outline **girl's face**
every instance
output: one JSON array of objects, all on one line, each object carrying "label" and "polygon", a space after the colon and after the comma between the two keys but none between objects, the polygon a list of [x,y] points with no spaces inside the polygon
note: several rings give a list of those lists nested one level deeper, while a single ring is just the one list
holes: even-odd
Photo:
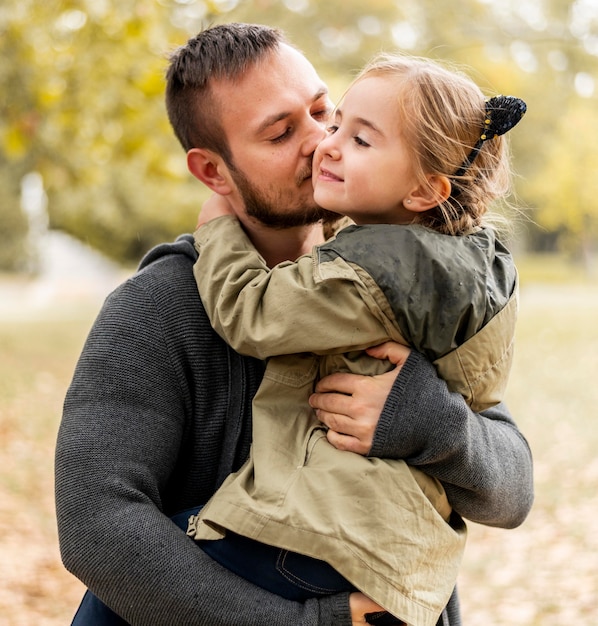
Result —
[{"label": "girl's face", "polygon": [[401,84],[382,76],[372,76],[361,79],[350,88],[341,103],[332,116],[327,137],[321,141],[314,155],[313,168],[314,198],[321,207],[352,218],[358,224],[387,223],[401,224],[413,222],[414,214],[409,208],[413,201],[412,196],[419,186],[413,173],[411,151],[400,134],[401,121],[398,117],[396,102],[401,96]]}]

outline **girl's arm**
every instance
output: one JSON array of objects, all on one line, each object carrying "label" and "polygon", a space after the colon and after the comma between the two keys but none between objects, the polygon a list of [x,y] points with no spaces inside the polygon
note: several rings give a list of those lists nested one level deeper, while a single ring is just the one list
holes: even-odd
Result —
[{"label": "girl's arm", "polygon": [[193,269],[202,300],[213,327],[228,344],[241,353],[263,359],[275,355],[309,352],[323,353],[363,349],[391,338],[401,340],[400,334],[382,311],[377,301],[353,267],[339,259],[339,263],[323,278],[314,258],[305,255],[294,262],[282,263],[270,270],[245,234],[235,217],[220,217],[196,230],[195,239],[199,257]]}]

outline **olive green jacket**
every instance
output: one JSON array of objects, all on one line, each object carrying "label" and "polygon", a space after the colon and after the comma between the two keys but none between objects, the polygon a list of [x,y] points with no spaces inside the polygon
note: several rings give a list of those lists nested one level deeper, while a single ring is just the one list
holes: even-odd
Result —
[{"label": "olive green jacket", "polygon": [[196,246],[200,254],[194,270],[200,294],[215,330],[238,352],[268,360],[265,376],[253,404],[253,441],[251,458],[238,473],[231,475],[192,524],[189,533],[199,539],[219,538],[228,529],[259,541],[326,560],[358,588],[408,624],[426,626],[435,624],[455,585],[466,534],[464,522],[452,513],[440,483],[401,461],[365,457],[334,449],[307,402],[315,380],[336,370],[373,374],[388,370],[390,365],[363,355],[362,349],[391,339],[415,347],[434,361],[442,377],[478,411],[501,400],[510,367],[517,304],[516,273],[512,259],[490,230],[480,230],[463,237],[448,237],[418,226],[351,226],[295,263],[287,262],[269,271],[233,217],[216,219],[196,232]]}]

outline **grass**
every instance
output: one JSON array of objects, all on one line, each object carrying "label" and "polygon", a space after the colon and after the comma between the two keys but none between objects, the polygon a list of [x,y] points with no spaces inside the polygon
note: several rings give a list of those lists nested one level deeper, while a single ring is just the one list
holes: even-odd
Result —
[{"label": "grass", "polygon": [[533,254],[526,254],[516,258],[522,284],[532,284],[537,283],[557,285],[567,284],[588,285],[593,284],[587,270],[582,264],[580,260],[574,260],[569,255],[550,253],[537,253]]},{"label": "grass", "polygon": [[[598,621],[598,571],[594,562],[598,551],[598,430],[594,425],[594,413],[598,403],[598,330],[598,286],[586,282],[535,284],[526,268],[522,270],[521,307],[516,357],[508,393],[508,404],[530,443],[535,458],[536,504],[527,521],[518,529],[506,531],[469,524],[469,540],[460,580],[462,609],[465,625],[522,626],[559,625],[594,626]],[[56,538],[53,498],[53,451],[64,395],[82,345],[93,318],[97,302],[82,307],[79,301],[62,300],[63,304],[35,308],[25,301],[19,314],[0,315],[0,551],[3,557],[0,561],[0,614],[6,626],[57,626],[69,623],[82,592],[82,586],[61,567]]]},{"label": "grass", "polygon": [[2,623],[11,626],[68,624],[81,595],[82,586],[63,569],[59,558],[55,527],[53,493],[53,450],[65,391],[89,325],[89,316],[76,319],[38,319],[27,317],[23,320],[0,320],[0,437],[2,444],[0,451],[0,551],[3,557],[0,563],[0,577],[3,582],[0,591],[0,612]]},{"label": "grass", "polygon": [[595,562],[598,546],[596,512],[598,505],[598,432],[594,424],[594,414],[598,399],[596,376],[598,372],[598,290],[597,286],[524,284],[521,291],[521,310],[517,336],[516,358],[509,386],[507,401],[531,446],[535,462],[536,501],[531,514],[520,528],[507,531],[487,528],[470,524],[470,534],[460,582],[463,615],[469,625],[485,624],[518,626],[546,626],[568,624],[588,626],[598,623],[598,571]]}]

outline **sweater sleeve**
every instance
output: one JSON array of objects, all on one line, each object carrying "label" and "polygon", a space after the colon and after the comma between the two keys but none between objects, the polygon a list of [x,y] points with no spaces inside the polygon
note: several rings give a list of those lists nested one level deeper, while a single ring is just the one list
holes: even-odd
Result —
[{"label": "sweater sleeve", "polygon": [[533,472],[531,452],[526,440],[503,403],[481,413],[474,413],[467,405],[460,394],[449,392],[445,382],[439,378],[433,366],[419,353],[413,351],[402,369],[388,398],[379,422],[370,456],[402,459],[441,481],[455,510],[469,520],[491,526],[510,528],[520,525],[529,513],[533,502]]},{"label": "sweater sleeve", "polygon": [[[192,482],[185,467],[177,468],[182,452],[188,444],[189,416],[201,400],[184,389],[185,378],[194,376],[190,353],[181,353],[176,360],[166,339],[167,325],[178,325],[177,317],[164,318],[164,304],[130,280],[108,299],[87,340],[68,391],[56,449],[56,508],[61,553],[65,566],[97,596],[132,625],[157,626],[177,625],[246,626],[258,624],[351,625],[347,594],[301,603],[291,602],[257,588],[214,562],[168,518],[164,510],[177,471],[182,472],[174,484],[188,480],[188,491],[207,498],[217,488],[212,477],[196,473]],[[189,263],[186,268],[188,289],[181,297],[177,337],[182,342],[194,331],[192,315],[197,317],[200,305],[191,300],[195,287]],[[211,452],[207,444],[194,455],[218,457],[220,448]],[[172,272],[173,281],[180,278],[182,271]],[[214,402],[206,388],[204,401]]]}]

